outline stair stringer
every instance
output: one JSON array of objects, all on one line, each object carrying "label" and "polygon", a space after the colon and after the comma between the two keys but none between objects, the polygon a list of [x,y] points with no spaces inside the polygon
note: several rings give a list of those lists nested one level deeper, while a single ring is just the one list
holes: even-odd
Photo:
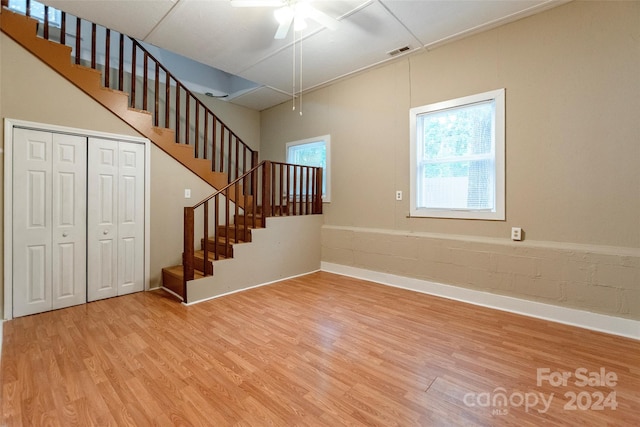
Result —
[{"label": "stair stringer", "polygon": [[[68,80],[152,142],[184,166],[217,190],[228,184],[228,177],[226,173],[212,171],[210,160],[195,158],[193,147],[188,145],[176,143],[174,130],[153,126],[151,112],[129,108],[129,95],[123,92],[102,87],[102,72],[84,66],[71,63],[71,47],[43,39],[37,36],[37,21],[31,18],[11,12],[5,9],[0,14],[0,29],[11,38],[20,45]],[[238,202],[239,206],[243,207],[244,201],[242,196]],[[243,194],[241,189],[238,194]],[[232,190],[231,195],[236,193]]]},{"label": "stair stringer", "polygon": [[252,242],[233,245],[234,258],[214,262],[214,275],[187,282],[188,305],[236,292],[319,270],[321,258],[321,228],[323,224],[323,215],[308,215],[303,216],[268,217],[264,228],[252,229]]}]

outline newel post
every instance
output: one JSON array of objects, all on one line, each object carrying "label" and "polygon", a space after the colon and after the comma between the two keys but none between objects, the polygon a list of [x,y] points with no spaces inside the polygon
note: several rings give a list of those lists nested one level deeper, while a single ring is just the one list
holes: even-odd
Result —
[{"label": "newel post", "polygon": [[[272,216],[271,211],[271,183],[272,163],[269,161],[265,161],[264,165],[262,181],[262,213],[264,218]],[[265,223],[262,224],[265,226]]]},{"label": "newel post", "polygon": [[183,302],[187,304],[187,282],[194,279],[194,207],[184,207],[184,237],[183,260]]}]

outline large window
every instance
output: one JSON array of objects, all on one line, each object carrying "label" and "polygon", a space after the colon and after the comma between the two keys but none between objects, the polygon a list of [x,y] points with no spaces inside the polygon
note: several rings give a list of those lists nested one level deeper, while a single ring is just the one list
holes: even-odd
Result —
[{"label": "large window", "polygon": [[505,143],[504,139],[505,93],[503,89],[410,109],[411,135],[411,171],[410,216],[449,218],[505,220],[504,175],[504,161]]},{"label": "large window", "polygon": [[330,202],[330,135],[324,135],[324,136],[286,143],[286,153],[287,163],[318,167],[323,167],[323,178],[322,189],[323,193],[322,197],[324,202]]}]

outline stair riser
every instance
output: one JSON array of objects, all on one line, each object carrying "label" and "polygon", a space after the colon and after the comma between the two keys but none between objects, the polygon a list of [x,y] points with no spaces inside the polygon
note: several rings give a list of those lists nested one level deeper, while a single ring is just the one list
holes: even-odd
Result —
[{"label": "stair riser", "polygon": [[[231,244],[231,242],[227,247],[223,242],[219,242],[218,245],[218,254],[226,258],[232,258],[233,256],[233,248]],[[214,242],[209,241],[207,247],[209,252],[210,251],[213,255],[214,251]],[[204,243],[205,242],[201,241],[201,248],[203,251],[204,247]]]},{"label": "stair riser", "polygon": [[246,242],[251,242],[251,230],[246,228],[246,237],[245,234],[245,228],[241,227],[240,229],[234,228],[229,228],[228,233],[225,226],[219,226],[218,231],[218,236],[224,237],[228,234],[229,238],[235,240],[237,239]]},{"label": "stair riser", "polygon": [[[276,216],[284,215],[288,215],[290,211],[290,210],[289,206],[274,206],[273,209],[273,214]],[[257,209],[257,214],[260,215],[264,212],[263,211],[262,206],[258,206]]]},{"label": "stair riser", "polygon": [[183,283],[183,279],[175,276],[163,270],[162,275],[162,282],[163,286],[178,295],[183,295],[183,290],[184,285]]},{"label": "stair riser", "polygon": [[[254,223],[253,224],[253,219],[251,216],[247,216],[245,222],[245,217],[243,216],[238,216],[235,220],[235,224],[243,226],[246,225],[250,227],[253,227]],[[260,217],[259,217],[255,219],[255,227],[264,227],[264,219]]]},{"label": "stair riser", "polygon": [[[204,258],[197,254],[194,257],[194,269],[204,273]],[[211,274],[213,271],[213,264],[210,260],[209,262],[207,262],[208,269],[208,273]]]}]

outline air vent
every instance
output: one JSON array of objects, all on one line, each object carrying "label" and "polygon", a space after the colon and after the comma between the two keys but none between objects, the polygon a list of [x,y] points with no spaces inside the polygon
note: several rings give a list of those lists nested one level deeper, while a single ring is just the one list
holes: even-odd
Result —
[{"label": "air vent", "polygon": [[399,54],[407,51],[411,49],[410,48],[409,46],[402,46],[404,47],[397,48],[386,53],[390,56],[395,56]]}]

